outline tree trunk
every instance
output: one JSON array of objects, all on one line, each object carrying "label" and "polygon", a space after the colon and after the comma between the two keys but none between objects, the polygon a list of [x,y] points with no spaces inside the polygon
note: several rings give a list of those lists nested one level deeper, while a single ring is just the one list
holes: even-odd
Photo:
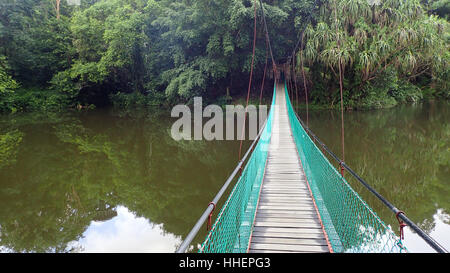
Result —
[{"label": "tree trunk", "polygon": [[62,0],[56,0],[56,9],[55,7],[56,11],[56,17],[59,21],[60,17],[60,1]]}]

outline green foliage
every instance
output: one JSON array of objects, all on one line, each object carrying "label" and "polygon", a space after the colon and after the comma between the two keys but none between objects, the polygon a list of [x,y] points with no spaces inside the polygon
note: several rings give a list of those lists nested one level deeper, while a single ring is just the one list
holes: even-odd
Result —
[{"label": "green foliage", "polygon": [[422,0],[421,2],[426,6],[431,13],[439,15],[439,16],[447,19],[448,21],[450,14],[450,2],[447,0]]},{"label": "green foliage", "polygon": [[71,41],[68,29],[69,25],[69,16],[71,12],[71,8],[65,5],[61,6],[61,15],[59,19],[56,18],[54,4],[54,0],[36,0],[20,1],[4,0],[0,5],[0,22],[3,27],[0,35],[2,42],[0,42],[1,53],[7,56],[16,79],[34,85],[43,86],[52,76],[56,72],[67,68],[71,59]]},{"label": "green foliage", "polygon": [[4,94],[2,97],[0,94],[0,112],[11,112],[13,113],[19,111],[58,111],[67,108],[70,103],[70,96],[57,92],[50,90],[45,90],[37,88],[21,88],[12,93]]},{"label": "green foliage", "polygon": [[140,1],[132,1],[114,0],[112,1],[100,1],[84,10],[75,12],[70,23],[70,30],[73,38],[74,52],[77,58],[68,70],[56,74],[52,81],[54,88],[71,93],[72,96],[79,96],[84,88],[105,93],[104,86],[114,85],[127,86],[131,91],[140,89],[142,85],[142,56],[140,52],[143,46],[143,42],[146,37],[143,33],[143,13],[138,9]]},{"label": "green foliage", "polygon": [[[347,91],[347,104],[352,106],[375,107],[391,106],[399,102],[415,102],[423,98],[419,86],[428,80],[427,85],[433,85],[433,88],[448,90],[448,76],[448,64],[450,60],[448,53],[448,22],[435,16],[424,13],[424,9],[417,0],[406,0],[401,3],[394,1],[383,1],[379,4],[370,5],[368,1],[362,0],[353,0],[339,1],[331,0],[323,4],[318,22],[308,26],[305,32],[306,46],[299,54],[303,54],[309,68],[313,71],[310,76],[313,82],[320,82],[324,86],[320,89],[328,89],[332,94],[338,86],[332,82],[339,82],[339,63],[343,67],[344,87]],[[313,91],[312,96],[321,103],[328,103],[335,99],[333,95],[329,96],[320,93],[316,95]]]},{"label": "green foliage", "polygon": [[[232,101],[232,97],[224,95],[224,96],[219,97],[216,102],[216,104],[222,107],[225,107],[226,105],[230,105]],[[240,104],[243,105],[245,104]]]},{"label": "green foliage", "polygon": [[391,95],[397,102],[402,103],[415,103],[423,99],[423,95],[421,90],[418,86],[414,85],[409,82],[400,82],[395,89],[391,90],[389,95]]},{"label": "green foliage", "polygon": [[18,151],[17,149],[21,142],[24,134],[20,131],[16,129],[8,132],[5,134],[0,134],[0,171],[4,167],[15,163]]},{"label": "green foliage", "polygon": [[57,72],[59,73],[55,74],[50,82],[52,86],[52,90],[66,94],[70,97],[75,99],[78,95],[81,88],[79,83],[73,81],[71,74],[69,70],[64,70],[66,71]]},{"label": "green foliage", "polygon": [[[54,0],[30,0],[24,1],[4,0],[0,5],[0,57],[0,84],[0,92],[17,89],[19,83],[26,88],[35,87],[45,92],[61,93],[68,106],[94,104],[101,106],[112,103],[110,99],[137,92],[151,97],[145,100],[159,102],[163,96],[166,104],[175,104],[200,95],[213,102],[226,94],[239,97],[246,92],[252,57],[254,2],[241,0],[194,1],[184,0],[109,0],[83,1],[80,7],[69,6],[66,1],[61,1],[59,17],[56,12]],[[426,91],[426,97],[449,98],[449,42],[446,1],[408,0],[402,2],[387,0],[371,5],[366,0],[322,1],[316,6],[314,0],[283,0],[279,1],[262,1],[275,61],[281,64],[291,55],[302,29],[306,27],[304,44],[297,53],[297,65],[301,53],[305,64],[306,77],[312,88],[311,99],[314,103],[335,107],[339,80],[338,63],[343,65],[347,107],[357,107],[369,101],[376,101],[375,96],[380,95],[380,101],[385,101],[385,89],[376,92],[378,82],[387,70],[394,70],[399,84],[405,84],[405,89],[411,89],[412,84]],[[257,29],[252,93],[256,92],[257,86],[262,79],[263,68],[267,58],[270,66],[260,4],[256,1]],[[409,97],[397,92],[386,93],[400,102],[417,100],[419,96]],[[11,105],[11,96],[0,95],[1,108],[26,109]],[[121,94],[114,96],[120,90]]]},{"label": "green foliage", "polygon": [[385,92],[385,88],[378,88],[371,85],[367,85],[365,89],[365,93],[366,93],[365,97],[358,102],[353,105],[354,108],[372,109],[385,108],[394,106],[398,103],[397,102],[394,98],[395,97],[390,96]]},{"label": "green foliage", "polygon": [[383,71],[377,79],[364,85],[363,89],[359,96],[348,94],[349,98],[345,101],[348,101],[347,107],[353,108],[372,109],[392,107],[400,103],[416,103],[423,99],[422,90],[418,87],[407,81],[399,79],[396,70],[389,68],[385,71]]},{"label": "green foliage", "polygon": [[8,74],[9,68],[9,66],[7,62],[5,57],[0,55],[0,97],[4,95],[3,93],[7,93],[12,92],[19,87],[18,83]]},{"label": "green foliage", "polygon": [[152,106],[159,105],[163,102],[164,98],[161,94],[150,94],[144,95],[138,92],[128,94],[128,93],[117,92],[117,93],[112,94],[111,93],[109,97],[112,103],[115,107],[125,109],[132,108],[136,108],[148,106]]}]

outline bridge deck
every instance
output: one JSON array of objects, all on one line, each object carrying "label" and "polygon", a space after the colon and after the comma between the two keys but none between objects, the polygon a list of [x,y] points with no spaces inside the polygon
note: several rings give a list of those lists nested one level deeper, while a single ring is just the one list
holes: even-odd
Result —
[{"label": "bridge deck", "polygon": [[274,113],[271,142],[269,148],[267,163],[253,229],[249,252],[328,252],[328,246],[306,182],[305,175],[299,159],[289,123],[284,89],[284,85],[278,85],[276,91],[276,105]]}]

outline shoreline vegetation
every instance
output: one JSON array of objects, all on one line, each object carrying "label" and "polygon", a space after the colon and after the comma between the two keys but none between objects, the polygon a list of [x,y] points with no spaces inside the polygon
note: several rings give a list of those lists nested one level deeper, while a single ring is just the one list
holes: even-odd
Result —
[{"label": "shoreline vegetation", "polygon": [[[34,0],[20,1],[6,0],[0,3],[0,113],[82,110],[112,106],[123,109],[156,106],[167,108],[177,104],[191,104],[194,97],[201,96],[207,104],[245,104],[252,52],[251,48],[253,33],[253,1],[238,0],[228,1],[122,0],[81,0],[81,6],[71,6],[64,0]],[[303,87],[308,89],[310,109],[339,109],[339,62],[342,67],[344,104],[345,110],[358,110],[388,108],[400,104],[410,104],[430,100],[450,100],[450,46],[449,21],[450,7],[447,1],[431,0],[383,0],[375,1],[359,0],[325,1],[304,0],[298,1],[280,0],[276,1],[263,1],[269,31],[273,36],[272,47],[277,63],[283,64],[300,37],[301,44],[295,56],[295,67],[300,109],[305,99]],[[254,72],[250,103],[259,105],[259,95],[267,53],[262,22],[258,21]],[[264,99],[266,105],[272,96],[271,76],[269,72],[265,78]],[[257,18],[261,17],[259,4]]]},{"label": "shoreline vegetation", "polygon": [[[68,97],[51,91],[31,88],[27,89],[20,88],[7,100],[0,103],[1,110],[0,114],[11,114],[25,112],[62,112],[72,110],[85,111],[99,108],[110,107],[120,110],[143,110],[156,107],[160,109],[169,111],[176,104],[169,104],[163,99],[157,100],[149,96],[143,95],[139,93],[116,93],[110,97],[108,104],[98,107],[95,104],[67,103]],[[448,98],[442,98],[431,96],[422,96],[418,99],[413,99],[397,101],[393,97],[388,98],[388,102],[383,104],[383,101],[375,101],[369,105],[344,106],[344,111],[361,111],[391,108],[400,105],[408,105],[442,100],[450,103]],[[208,99],[207,104],[215,104],[224,108],[227,105],[246,105],[246,94],[238,94],[237,96],[231,97],[224,96],[220,97],[215,100]],[[331,104],[317,104],[310,101],[308,106],[310,110],[340,110],[340,103]],[[305,97],[301,97],[297,106],[295,99],[292,101],[294,109],[306,109]],[[259,105],[259,97],[250,95],[249,105]],[[270,105],[272,96],[263,96],[261,105]],[[192,102],[187,104],[192,106]]]}]

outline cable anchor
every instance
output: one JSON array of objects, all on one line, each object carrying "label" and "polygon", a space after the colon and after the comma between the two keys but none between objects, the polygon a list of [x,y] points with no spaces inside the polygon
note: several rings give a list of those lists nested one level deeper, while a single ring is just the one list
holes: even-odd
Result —
[{"label": "cable anchor", "polygon": [[340,168],[341,176],[344,177],[344,172],[345,168],[344,168],[343,164],[345,164],[345,162],[341,160],[339,163]]},{"label": "cable anchor", "polygon": [[207,231],[210,231],[211,229],[212,215],[215,209],[216,205],[214,202],[210,202],[208,205],[208,206],[212,204],[213,206],[213,208],[208,217],[207,227]]},{"label": "cable anchor", "polygon": [[407,226],[407,224],[406,224],[399,218],[399,214],[404,214],[404,212],[403,211],[399,211],[396,213],[396,217],[399,223],[400,240],[404,240],[404,230],[403,230],[405,226]]}]

